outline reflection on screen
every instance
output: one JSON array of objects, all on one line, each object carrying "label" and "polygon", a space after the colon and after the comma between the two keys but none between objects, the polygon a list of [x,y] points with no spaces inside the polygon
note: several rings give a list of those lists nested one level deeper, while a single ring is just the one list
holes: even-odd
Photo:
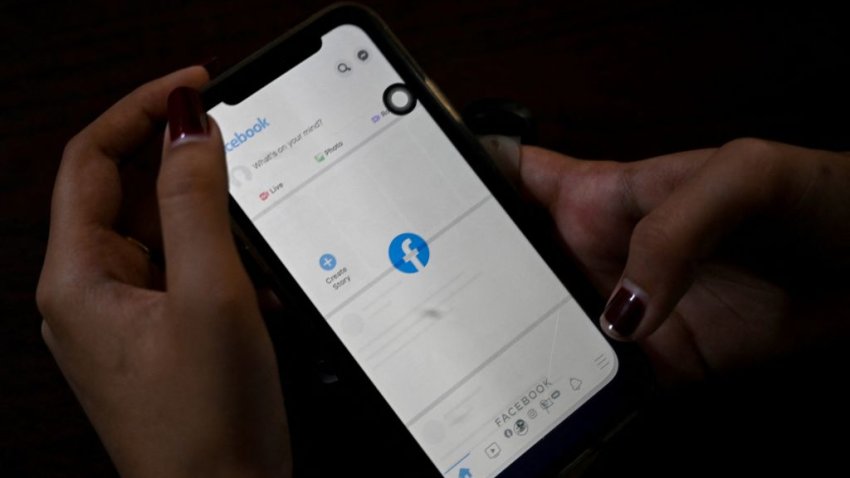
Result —
[{"label": "reflection on screen", "polygon": [[616,356],[600,334],[427,113],[401,84],[401,79],[362,30],[345,25],[325,34],[321,50],[235,107],[221,104],[209,111],[220,125],[225,138],[232,195],[439,469],[447,477],[493,476],[510,464],[610,380],[617,370]]}]

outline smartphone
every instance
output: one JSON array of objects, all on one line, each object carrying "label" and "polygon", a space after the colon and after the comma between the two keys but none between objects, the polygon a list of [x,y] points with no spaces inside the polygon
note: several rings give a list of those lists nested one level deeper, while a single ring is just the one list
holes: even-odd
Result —
[{"label": "smartphone", "polygon": [[[559,245],[546,218],[528,210],[436,88],[378,18],[365,8],[346,4],[325,10],[220,76],[204,92],[205,106],[221,128],[226,149],[233,221],[238,234],[287,301],[298,303],[298,316],[289,320],[306,335],[292,339],[315,356],[335,348],[334,361],[344,361],[374,393],[363,395],[373,402],[357,407],[386,410],[394,424],[377,426],[399,429],[411,439],[395,441],[396,447],[411,446],[422,462],[407,462],[426,476],[476,477],[553,475],[602,440],[636,410],[649,386],[645,366],[631,347],[610,343],[595,324],[603,303]],[[376,464],[390,450],[373,450]]]}]

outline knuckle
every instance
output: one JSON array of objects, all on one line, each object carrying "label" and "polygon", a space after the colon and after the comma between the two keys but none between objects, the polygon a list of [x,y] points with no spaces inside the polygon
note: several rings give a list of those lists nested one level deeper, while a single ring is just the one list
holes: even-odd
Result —
[{"label": "knuckle", "polygon": [[677,278],[677,282],[683,277],[692,277],[699,262],[698,248],[693,238],[677,230],[673,221],[653,216],[648,216],[635,227],[630,245],[629,256],[629,261],[636,259],[639,268],[649,267],[656,271],[651,273],[657,277]]},{"label": "knuckle", "polygon": [[755,138],[738,138],[724,145],[721,149],[729,153],[722,156],[738,161],[752,171],[757,172],[767,169],[769,170],[776,160],[780,155],[777,154],[778,144],[766,140]]},{"label": "knuckle", "polygon": [[67,311],[75,309],[75,299],[78,294],[74,287],[74,280],[50,280],[42,277],[36,287],[36,305],[43,319],[42,332],[49,323],[54,329],[57,327],[62,328],[63,317],[67,315]]},{"label": "knuckle", "polygon": [[44,272],[36,287],[36,305],[40,313],[45,317],[54,317],[58,311],[61,311],[67,295],[62,293],[64,287],[54,279],[47,278]]},{"label": "knuckle", "polygon": [[55,343],[55,338],[53,333],[47,321],[42,319],[40,330],[41,335],[42,339],[51,351],[53,351]]},{"label": "knuckle", "polygon": [[744,137],[735,139],[725,144],[722,148],[732,149],[736,151],[744,153],[757,154],[771,151],[774,147],[774,143],[763,139],[751,137]]},{"label": "knuckle", "polygon": [[783,144],[756,138],[740,138],[724,145],[728,153],[723,156],[727,164],[726,171],[734,171],[736,175],[748,181],[747,186],[748,197],[753,201],[762,200],[766,198],[779,198],[786,195],[790,187],[800,179],[800,162],[795,160],[794,150]]},{"label": "knuckle", "polygon": [[50,315],[50,311],[54,309],[53,305],[55,302],[55,295],[50,287],[43,278],[39,280],[36,289],[36,304],[38,311],[44,316]]},{"label": "knuckle", "polygon": [[217,161],[212,151],[204,145],[197,143],[186,143],[171,151],[163,160],[157,185],[158,193],[161,199],[173,199],[190,197],[216,195],[225,195],[227,190],[226,168],[223,161]]},{"label": "knuckle", "polygon": [[72,137],[66,144],[63,150],[62,157],[62,161],[72,161],[76,158],[84,155],[84,152],[87,147],[87,143],[81,131]]},{"label": "knuckle", "polygon": [[226,187],[220,179],[199,168],[181,168],[178,174],[168,174],[160,175],[157,187],[158,193],[160,200],[170,202],[174,201],[178,202],[199,197],[208,197],[226,191]]},{"label": "knuckle", "polygon": [[638,202],[638,195],[636,194],[637,172],[636,168],[632,167],[619,167],[615,173],[615,179],[617,186],[617,190],[621,192],[620,199],[623,209],[633,216],[637,216],[642,212]]},{"label": "knuckle", "polygon": [[663,251],[672,251],[675,244],[674,237],[667,226],[667,222],[662,218],[653,215],[646,217],[637,224],[634,229],[631,242],[632,247],[644,254],[654,255]]}]

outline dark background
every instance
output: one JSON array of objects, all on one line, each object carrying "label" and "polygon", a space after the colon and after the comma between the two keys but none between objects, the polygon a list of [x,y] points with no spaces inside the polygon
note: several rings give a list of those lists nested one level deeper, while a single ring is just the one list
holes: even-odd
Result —
[{"label": "dark background", "polygon": [[[510,98],[529,106],[538,121],[541,145],[582,157],[631,160],[661,153],[721,144],[739,136],[756,136],[827,149],[850,150],[850,30],[844,10],[821,1],[786,4],[747,2],[698,4],[671,0],[526,2],[493,0],[484,2],[371,2],[422,66],[458,108],[482,97]],[[51,187],[66,140],[135,86],[180,67],[217,57],[223,66],[232,65],[329,2],[252,0],[192,2],[3,2],[0,9],[0,321],[0,474],[7,476],[110,476],[116,472],[41,339],[34,292],[46,243]],[[819,475],[843,463],[848,421],[845,358],[840,347],[822,347],[773,364],[664,395],[603,456],[591,473],[601,476],[635,474],[673,475],[758,473]],[[311,455],[333,457],[337,448],[330,428],[326,450]]]}]

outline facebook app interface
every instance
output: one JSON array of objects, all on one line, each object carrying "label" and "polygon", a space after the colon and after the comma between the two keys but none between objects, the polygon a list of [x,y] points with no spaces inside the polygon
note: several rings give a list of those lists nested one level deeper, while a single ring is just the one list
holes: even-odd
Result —
[{"label": "facebook app interface", "polygon": [[609,382],[617,371],[616,354],[433,120],[362,29],[347,24],[326,33],[320,50],[237,105],[218,104],[210,112],[222,128],[227,154],[231,194],[445,477],[495,476]]}]

